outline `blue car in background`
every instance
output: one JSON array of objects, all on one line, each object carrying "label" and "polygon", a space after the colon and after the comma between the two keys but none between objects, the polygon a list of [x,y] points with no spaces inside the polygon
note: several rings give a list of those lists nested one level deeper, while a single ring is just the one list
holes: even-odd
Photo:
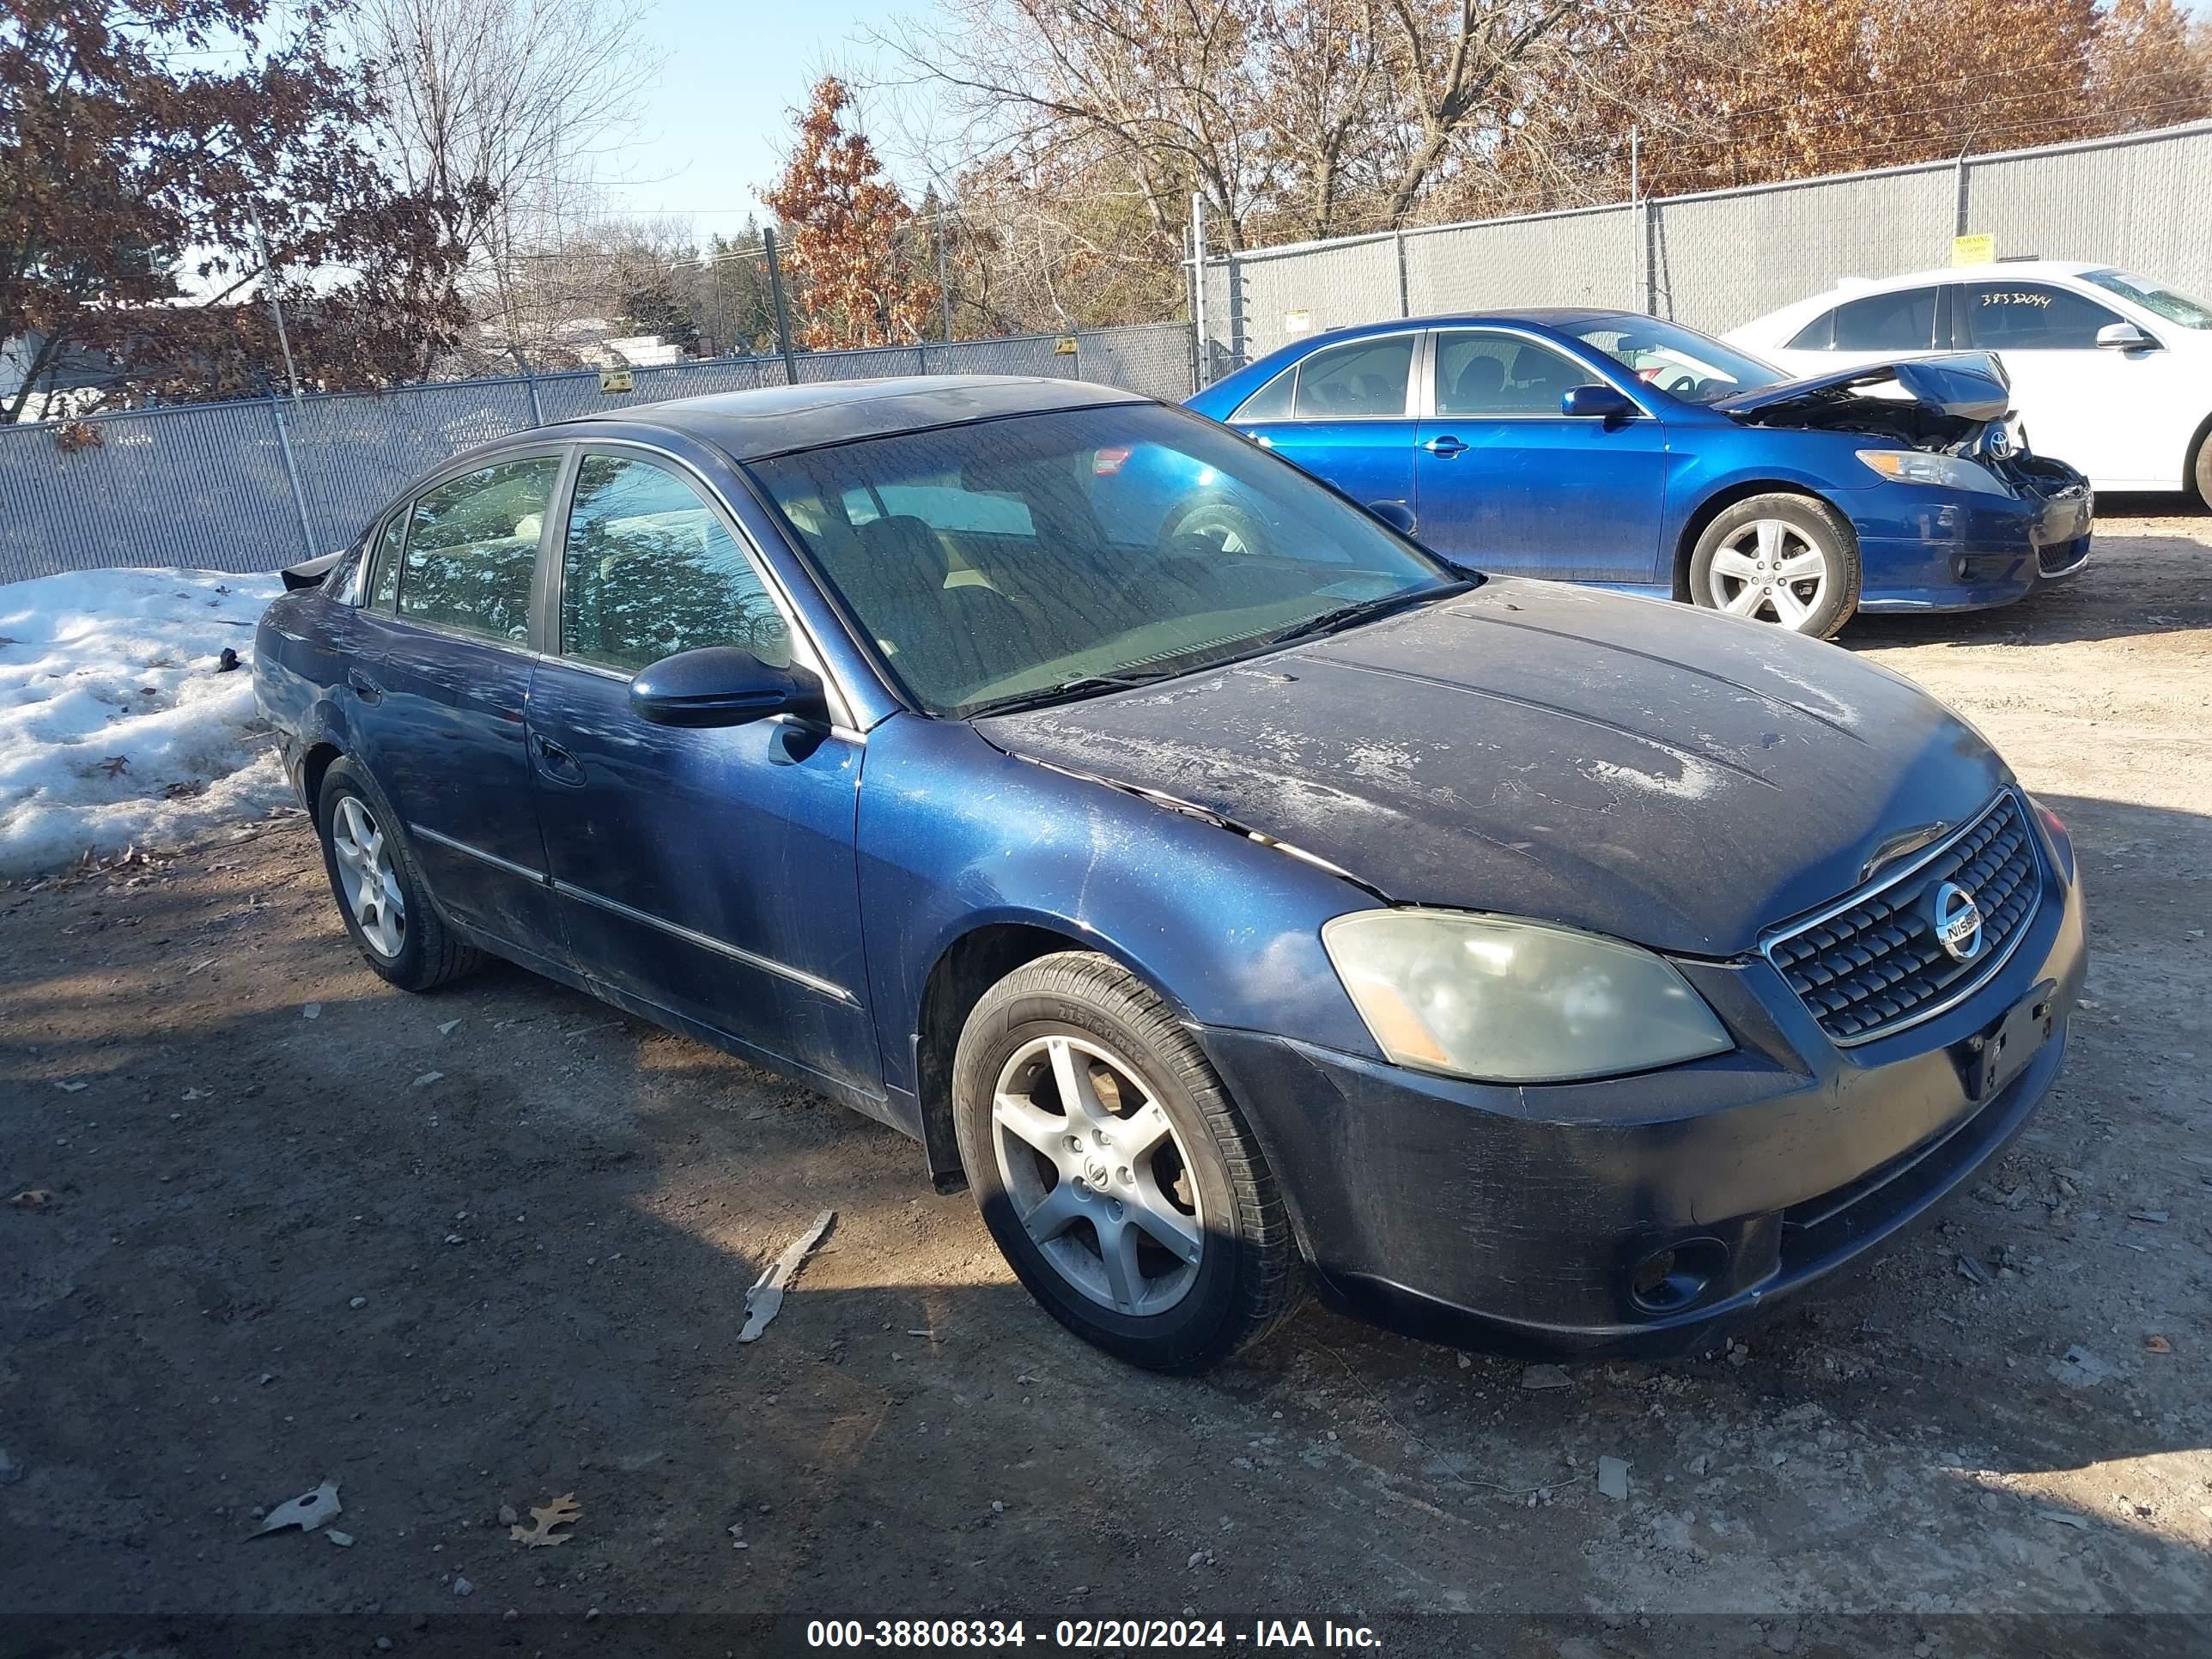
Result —
[{"label": "blue car in background", "polygon": [[[1856,611],[1954,611],[2002,605],[2081,568],[2089,552],[2094,504],[2088,481],[2071,467],[2015,447],[2004,423],[2010,393],[2001,362],[1984,355],[1863,365],[1802,380],[1692,329],[1639,313],[1588,309],[1537,309],[1391,322],[1338,331],[1286,347],[1200,392],[1188,406],[1232,426],[1417,535],[1431,550],[1489,571],[1587,582],[1683,600],[1826,638]],[[1234,502],[1223,501],[1200,531],[1232,551],[1242,532]]]}]

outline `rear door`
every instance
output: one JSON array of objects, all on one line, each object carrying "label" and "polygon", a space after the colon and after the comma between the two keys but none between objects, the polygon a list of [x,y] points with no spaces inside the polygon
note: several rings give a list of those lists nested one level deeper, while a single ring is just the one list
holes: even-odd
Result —
[{"label": "rear door", "polygon": [[1561,398],[1573,386],[1608,381],[1598,371],[1555,346],[1507,330],[1439,330],[1433,349],[1433,413],[1420,424],[1415,453],[1417,532],[1428,545],[1486,569],[1537,576],[1642,586],[1656,582],[1668,461],[1666,428],[1649,413],[1613,422],[1563,415]]},{"label": "rear door", "polygon": [[778,666],[820,667],[713,491],[679,459],[643,448],[594,445],[580,454],[560,544],[557,609],[529,697],[529,762],[550,868],[575,963],[587,976],[755,1049],[869,1095],[881,1094],[881,1066],[866,1011],[854,835],[865,741],[856,732],[778,718],[730,727],[694,730],[649,724],[631,711],[628,687],[635,672],[674,653],[709,646],[738,646]]},{"label": "rear door", "polygon": [[1257,392],[1230,419],[1277,453],[1333,484],[1363,504],[1393,503],[1413,506],[1415,367],[1424,339],[1420,330],[1364,337],[1316,350]]},{"label": "rear door", "polygon": [[1774,362],[1796,376],[1807,377],[1857,364],[1929,354],[1944,348],[1942,309],[1946,284],[1931,283],[1863,295],[1845,301],[1807,325],[1782,349],[1770,354]]},{"label": "rear door", "polygon": [[461,921],[526,954],[559,957],[560,927],[544,884],[545,862],[525,753],[525,712],[535,658],[531,608],[536,564],[564,452],[543,447],[474,465],[440,480],[386,523],[374,555],[368,601],[358,613],[361,647],[349,670],[343,696],[357,753],[393,806],[439,903]]}]

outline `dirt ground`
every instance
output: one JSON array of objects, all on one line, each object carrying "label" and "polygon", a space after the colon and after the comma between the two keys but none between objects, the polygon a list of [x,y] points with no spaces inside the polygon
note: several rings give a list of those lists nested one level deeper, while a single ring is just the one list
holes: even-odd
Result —
[{"label": "dirt ground", "polygon": [[[1668,1365],[1592,1364],[1540,1389],[1520,1365],[1381,1335],[1310,1306],[1272,1343],[1205,1381],[1158,1379],[1121,1368],[1067,1338],[1013,1284],[965,1196],[933,1196],[915,1146],[840,1107],[518,971],[495,968],[427,1000],[392,992],[360,965],[340,931],[304,821],[261,823],[110,872],[0,888],[0,1197],[36,1188],[51,1200],[0,1206],[0,1653],[245,1651],[191,1638],[193,1615],[314,1614],[332,1652],[410,1651],[457,1611],[486,1617],[478,1646],[544,1651],[639,1613],[1060,1619],[1227,1617],[1230,1649],[1261,1618],[1374,1621],[1396,1650],[1878,1652],[2029,1651],[2089,1651],[2091,1626],[1992,1625],[1992,1615],[2161,1614],[2133,1651],[2212,1647],[2212,518],[2108,518],[2093,566],[2072,586],[1989,617],[1861,623],[1844,640],[1966,711],[2074,829],[2090,894],[2095,968],[2064,1080],[1996,1176],[1850,1285],[1778,1310],[1723,1356]],[[826,1206],[836,1224],[762,1341],[738,1346],[744,1289]],[[323,1533],[248,1537],[258,1514],[331,1478],[344,1510]],[[499,1517],[573,1492],[582,1515],[558,1548],[515,1542]],[[1626,1500],[1597,1490],[1600,1456],[1629,1463]],[[64,1614],[119,1615],[97,1638]]]}]

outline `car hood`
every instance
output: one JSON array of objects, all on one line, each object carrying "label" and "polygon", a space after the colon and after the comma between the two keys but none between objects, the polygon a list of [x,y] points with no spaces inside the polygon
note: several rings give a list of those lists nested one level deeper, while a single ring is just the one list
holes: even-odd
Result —
[{"label": "car hood", "polygon": [[1324,861],[1389,900],[1548,918],[1686,955],[1729,956],[1752,950],[1765,928],[1844,894],[1881,866],[1972,815],[2009,776],[1974,731],[1908,682],[1828,645],[1684,606],[1538,582],[1494,579],[1466,595],[1237,665],[1159,685],[975,722],[987,739],[1013,755],[1188,805]]},{"label": "car hood", "polygon": [[[1712,404],[1714,410],[1738,418],[1756,417],[1771,425],[1778,416],[1826,410],[1842,401],[1874,394],[1890,404],[1909,400],[1948,419],[1978,423],[2002,419],[2010,403],[2008,374],[1992,355],[1970,353],[1865,364],[1764,386]],[[1884,395],[1880,389],[1893,384],[1905,396],[1901,399]]]}]

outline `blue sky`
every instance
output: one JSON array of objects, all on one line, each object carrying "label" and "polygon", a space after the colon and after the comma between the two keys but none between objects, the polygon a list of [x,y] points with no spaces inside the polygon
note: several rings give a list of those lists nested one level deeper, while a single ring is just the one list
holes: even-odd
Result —
[{"label": "blue sky", "polygon": [[690,219],[702,243],[713,233],[730,234],[752,212],[766,218],[755,193],[772,182],[793,133],[792,111],[802,105],[815,78],[829,70],[865,70],[875,58],[860,39],[869,27],[885,28],[896,15],[927,9],[925,0],[659,0],[642,25],[649,50],[667,55],[656,90],[641,111],[633,142],[610,165],[621,177],[605,186],[606,204],[614,213],[649,217],[669,214]]}]

